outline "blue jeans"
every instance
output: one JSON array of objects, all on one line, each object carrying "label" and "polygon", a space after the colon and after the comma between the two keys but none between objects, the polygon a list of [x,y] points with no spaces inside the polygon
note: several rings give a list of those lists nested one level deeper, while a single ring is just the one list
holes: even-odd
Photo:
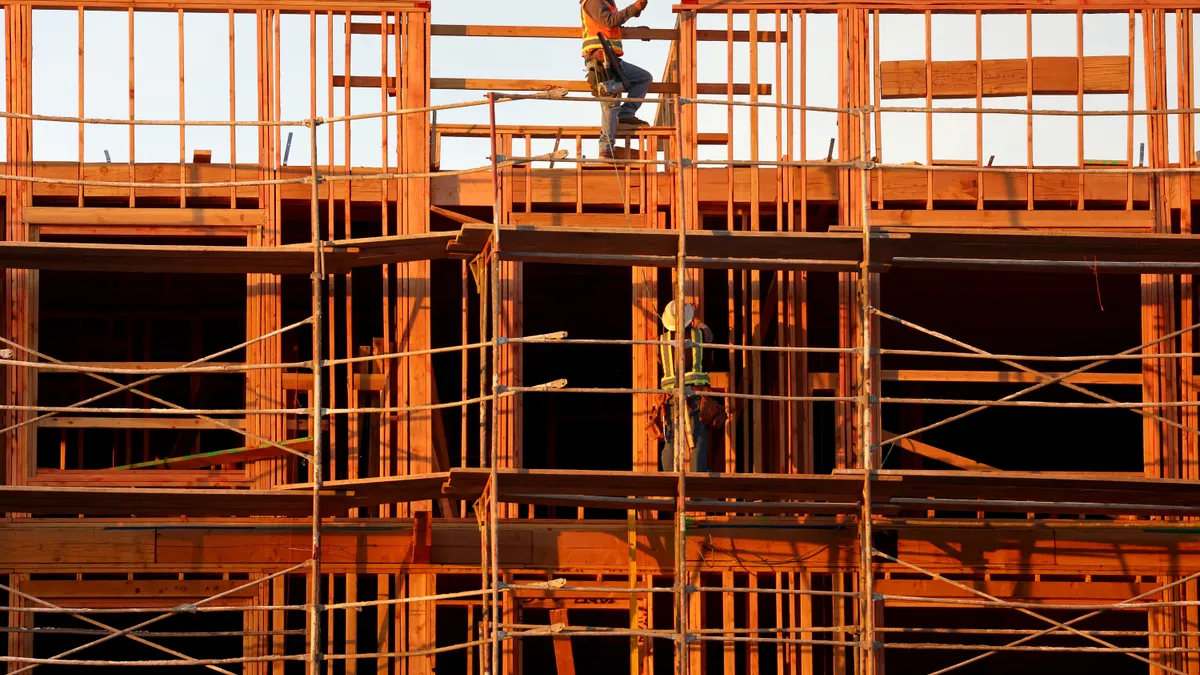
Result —
[{"label": "blue jeans", "polygon": [[[708,472],[708,427],[701,423],[699,417],[699,397],[689,397],[686,401],[691,423],[694,446],[691,450],[690,470],[694,472]],[[674,398],[669,407],[669,418],[664,426],[664,445],[661,451],[660,460],[663,472],[671,472],[675,471],[674,459],[674,432],[676,417]]]},{"label": "blue jeans", "polygon": [[[616,133],[619,117],[633,117],[642,105],[639,101],[628,101],[620,104],[607,102],[602,102],[601,133],[599,143],[601,151],[611,151]],[[621,59],[621,65],[629,84],[629,90],[625,93],[629,98],[638,99],[645,98],[653,81],[652,75],[648,71]]]}]

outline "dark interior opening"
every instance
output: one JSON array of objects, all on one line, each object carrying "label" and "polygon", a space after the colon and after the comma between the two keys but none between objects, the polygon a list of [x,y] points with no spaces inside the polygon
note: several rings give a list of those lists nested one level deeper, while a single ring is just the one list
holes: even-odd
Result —
[{"label": "dark interior opening", "polygon": [[[1048,623],[1008,609],[897,608],[889,607],[882,625],[897,628],[969,629],[981,632],[973,634],[921,633],[881,633],[885,643],[928,643],[970,645],[1007,645],[1031,633],[1051,627]],[[1148,665],[1122,654],[1050,651],[1002,651],[956,670],[967,675],[1006,675],[1018,672],[1027,675],[1056,675],[1069,672],[1129,675],[1148,673]],[[986,652],[982,650],[949,650],[907,649],[896,647],[884,649],[888,672],[933,672]],[[1106,612],[1072,625],[1080,630],[1123,631],[1146,631],[1147,619],[1145,612]],[[1100,647],[1096,643],[1078,636],[1061,634],[1054,636],[1044,636],[1030,642],[1027,646],[1080,647]],[[1106,634],[1101,638],[1123,648],[1147,648],[1147,637]],[[1041,614],[1061,622],[1069,621],[1085,612],[1037,610]]]},{"label": "dark interior opening", "polygon": [[[525,394],[520,401],[524,416],[524,466],[531,468],[582,469],[627,471],[632,469],[632,399],[631,394],[552,393]],[[566,330],[570,338],[627,340],[632,331],[632,316],[629,268],[535,264],[524,264],[524,335],[534,335]],[[523,374],[526,387],[566,378],[570,388],[628,388],[632,381],[631,347],[608,345],[569,345],[548,343],[523,345]]]},{"label": "dark interior opening", "polygon": [[[41,659],[48,659],[103,637],[106,632],[72,617],[61,614],[35,614],[35,628],[42,629],[88,631],[88,635],[60,632],[37,633],[33,640],[33,657]],[[239,658],[243,656],[243,638],[239,635],[220,635],[212,637],[201,637],[197,635],[147,636],[152,642],[188,655],[195,659],[216,659]],[[242,631],[242,613],[235,611],[173,615],[144,629],[157,633],[228,633]],[[176,660],[175,656],[125,637],[117,637],[64,657],[71,660],[108,661],[143,661]],[[52,675],[85,675],[89,673],[127,673],[132,671],[173,672],[190,675],[211,672],[206,666],[135,667],[92,665],[62,665],[47,664],[38,666],[36,670]],[[150,619],[146,614],[115,614],[97,615],[93,617],[113,628],[125,629]],[[220,665],[233,673],[244,672],[241,663]]]},{"label": "dark interior opening", "polygon": [[[241,343],[246,339],[245,306],[246,284],[244,275],[222,275],[114,273],[43,271],[40,278],[39,352],[64,362],[189,362]],[[53,428],[50,421],[38,433],[38,466],[43,468],[98,469],[201,452],[244,447],[244,437],[226,430],[172,429]],[[244,378],[242,374],[211,374],[165,375],[138,387],[143,391],[187,407],[214,409],[236,409],[244,406]],[[53,373],[41,371],[38,377],[38,403],[47,406],[67,406],[115,388],[111,385],[82,373]],[[129,391],[102,398],[88,406],[125,408],[162,406]],[[244,349],[215,359],[213,363],[245,361]],[[104,375],[122,385],[145,378],[137,375]]]},{"label": "dark interior opening", "polygon": [[[576,675],[620,675],[629,673],[629,636],[582,635],[570,638]],[[555,657],[553,639],[549,637],[529,637],[521,639],[522,672],[533,673],[558,673]],[[567,611],[570,626],[629,628],[628,611],[594,610],[572,610]],[[549,611],[542,609],[528,609],[521,612],[523,623],[545,625],[550,623]]]},{"label": "dark interior opening", "polygon": [[[894,270],[883,276],[881,308],[888,313],[991,353],[1057,356],[1118,353],[1141,344],[1139,276],[1046,273],[984,274],[952,271]],[[918,440],[1004,470],[1142,471],[1142,417],[1134,411],[1095,409],[992,407],[919,435]],[[884,397],[995,400],[1029,387],[1034,383],[938,382],[891,382],[884,376]],[[900,434],[971,409],[973,405],[886,403],[882,406],[883,430]],[[1018,372],[996,360],[884,354],[883,370],[956,370]],[[880,343],[884,348],[962,352],[966,349],[886,319],[880,319]],[[1100,401],[1056,383],[1021,396],[1017,400],[1092,403]],[[884,447],[885,468],[946,468],[935,462],[901,457],[905,452]],[[1088,384],[1082,386],[1120,401],[1140,401],[1139,386]],[[1023,361],[1024,365],[1045,373],[1069,372],[1090,362],[1084,361],[1057,362]],[[1101,365],[1089,373],[1140,373],[1141,361],[1123,360]]]}]

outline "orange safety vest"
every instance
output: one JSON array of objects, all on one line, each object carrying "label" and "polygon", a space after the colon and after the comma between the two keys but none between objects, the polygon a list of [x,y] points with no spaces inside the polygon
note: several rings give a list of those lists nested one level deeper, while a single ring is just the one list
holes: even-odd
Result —
[{"label": "orange safety vest", "polygon": [[[581,1],[582,28],[582,54],[585,58],[593,51],[603,49],[598,36],[603,36],[608,41],[616,56],[623,56],[623,48],[620,28],[608,28],[593,19],[587,12]],[[613,0],[604,0],[605,4],[611,11],[616,12],[618,8]]]}]

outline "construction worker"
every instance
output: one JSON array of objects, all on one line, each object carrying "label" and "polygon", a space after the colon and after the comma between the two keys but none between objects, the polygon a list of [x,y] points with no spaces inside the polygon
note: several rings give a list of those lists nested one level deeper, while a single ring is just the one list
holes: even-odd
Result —
[{"label": "construction worker", "polygon": [[[703,343],[712,343],[713,337],[710,328],[697,317],[692,304],[685,304],[681,318],[676,311],[675,302],[670,302],[662,313],[662,322],[667,331],[660,339],[671,344],[660,344],[660,361],[663,373],[659,388],[671,391],[679,386],[676,370],[677,327],[681,326],[685,329],[684,373],[685,399],[692,433],[693,445],[689,466],[692,471],[708,472],[708,448],[709,432],[714,423],[724,420],[724,410],[714,399],[696,394],[709,389],[710,379],[705,367]],[[675,394],[666,394],[669,404],[658,406],[664,442],[660,457],[662,471],[675,471],[674,429],[678,421]]]},{"label": "construction worker", "polygon": [[[627,21],[641,15],[649,0],[639,0],[622,10],[618,10],[614,0],[580,0],[583,32],[582,54],[587,67],[588,79],[593,95],[604,98],[620,98],[623,89],[630,99],[645,99],[653,79],[650,73],[620,58],[623,54],[621,28]],[[620,127],[631,130],[648,124],[635,116],[642,103],[636,100],[619,103],[602,101],[600,152],[601,159],[614,159],[614,138]],[[607,41],[617,63],[608,63],[602,38]],[[622,73],[627,87],[620,83]]]}]

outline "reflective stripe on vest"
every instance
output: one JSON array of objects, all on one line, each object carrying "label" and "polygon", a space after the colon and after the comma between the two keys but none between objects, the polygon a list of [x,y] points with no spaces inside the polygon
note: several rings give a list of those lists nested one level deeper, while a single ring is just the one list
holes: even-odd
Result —
[{"label": "reflective stripe on vest", "polygon": [[[607,28],[590,17],[581,2],[582,30],[582,55],[586,57],[593,51],[603,49],[598,36],[606,37],[616,56],[623,56],[621,28]],[[604,0],[604,4],[613,12],[619,11],[612,0]]]},{"label": "reflective stripe on vest", "polygon": [[[710,384],[710,379],[703,367],[703,347],[699,345],[704,341],[701,332],[694,328],[689,328],[686,339],[696,346],[688,348],[688,352],[685,356],[685,368],[689,369],[685,372],[684,381],[685,386],[706,386]],[[662,364],[664,374],[660,381],[660,389],[670,389],[677,386],[675,374],[676,363],[674,353],[675,342],[669,333],[659,338],[663,341],[671,341],[671,344],[660,344],[660,360]]]}]

